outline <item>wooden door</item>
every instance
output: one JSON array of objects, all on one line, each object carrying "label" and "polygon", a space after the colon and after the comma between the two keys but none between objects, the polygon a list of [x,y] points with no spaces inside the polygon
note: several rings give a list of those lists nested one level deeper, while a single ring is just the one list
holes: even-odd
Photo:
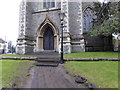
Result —
[{"label": "wooden door", "polygon": [[44,33],[44,40],[43,47],[44,45],[44,50],[54,50],[54,35],[52,30],[49,26],[48,29],[47,27]]}]

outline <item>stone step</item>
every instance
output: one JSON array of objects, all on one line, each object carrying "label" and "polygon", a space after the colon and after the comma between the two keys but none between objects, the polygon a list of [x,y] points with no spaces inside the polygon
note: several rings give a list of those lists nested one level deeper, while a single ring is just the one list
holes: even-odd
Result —
[{"label": "stone step", "polygon": [[59,63],[51,62],[38,62],[34,64],[37,66],[47,66],[56,67],[60,64]]},{"label": "stone step", "polygon": [[36,58],[40,59],[59,59],[61,57],[53,56],[41,56]]},{"label": "stone step", "polygon": [[51,53],[45,52],[47,53],[44,52],[40,52],[42,53],[32,53],[28,55],[34,56],[41,59],[56,59],[60,58],[60,55],[59,54],[55,52]]},{"label": "stone step", "polygon": [[61,60],[58,58],[50,58],[52,59],[48,58],[44,58],[40,59],[40,58],[35,60],[38,62],[59,62]]},{"label": "stone step", "polygon": [[59,53],[55,52],[36,52],[32,54],[36,55],[59,55]]}]

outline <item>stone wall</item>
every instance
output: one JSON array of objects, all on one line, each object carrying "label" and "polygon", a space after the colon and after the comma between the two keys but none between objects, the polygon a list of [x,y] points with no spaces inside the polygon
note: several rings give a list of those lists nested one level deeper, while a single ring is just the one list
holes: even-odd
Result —
[{"label": "stone wall", "polygon": [[[46,18],[46,17],[50,19],[50,20],[54,25],[58,33],[57,32],[57,36],[60,32],[60,22],[58,14],[60,12],[60,8],[59,5],[60,7],[59,3],[56,3],[56,8],[52,8],[48,10],[50,11],[48,11],[45,9],[43,9],[42,4],[42,2],[33,2],[29,4],[28,3],[28,7],[31,7],[32,10],[28,10],[28,12],[31,14],[28,16],[32,17],[29,19],[31,19],[28,24],[28,28],[26,32],[31,33],[31,34],[32,35],[28,34],[30,36],[34,36],[32,37],[36,40],[38,36],[37,35],[38,31],[41,32],[39,31],[42,25]],[[38,43],[36,42],[35,41],[36,44],[34,49],[35,53],[37,51],[36,47]],[[58,46],[59,43],[57,43],[57,47],[59,48],[59,44]],[[32,12],[29,12],[30,11]]]},{"label": "stone wall", "polygon": [[83,30],[82,15],[82,2],[69,2],[69,28],[71,39],[71,52],[84,52],[85,50],[84,42],[84,38],[82,34],[83,34]]},{"label": "stone wall", "polygon": [[[57,50],[60,54],[61,32],[61,28],[59,16],[61,9],[65,11],[64,28],[63,34],[64,48],[64,53],[78,52],[91,51],[109,50],[111,46],[111,41],[109,42],[106,41],[111,39],[98,37],[97,38],[93,38],[85,34],[83,34],[84,30],[83,29],[83,12],[86,7],[92,7],[93,3],[84,2],[83,4],[80,0],[80,2],[69,2],[66,0],[62,0],[65,2],[59,3],[61,2],[56,2],[55,6],[57,7],[53,8],[48,9],[50,10],[43,9],[43,2],[25,2],[23,1],[20,6],[20,24],[18,41],[17,46],[17,53],[22,54],[28,53],[30,52],[34,52],[38,51],[36,49],[38,42],[37,44],[37,37],[38,37],[37,33],[39,32],[42,25],[46,18],[46,17],[49,18],[50,22],[53,24],[57,31]],[[110,47],[107,46],[110,44]],[[39,43],[40,45],[41,43],[41,42]],[[104,48],[103,46],[104,43]]]}]

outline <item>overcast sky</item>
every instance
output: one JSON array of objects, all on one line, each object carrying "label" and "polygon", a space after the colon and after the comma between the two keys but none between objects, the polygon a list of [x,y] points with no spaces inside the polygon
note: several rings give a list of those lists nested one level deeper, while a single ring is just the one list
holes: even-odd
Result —
[{"label": "overcast sky", "polygon": [[16,41],[18,37],[18,33],[19,23],[19,5],[21,1],[22,0],[1,0],[0,3],[0,38],[4,39],[5,41],[5,37],[7,41],[10,40],[12,40],[15,45],[16,43]]},{"label": "overcast sky", "polygon": [[19,20],[19,4],[21,0],[1,0],[0,3],[0,38],[4,39],[4,41],[6,36],[6,40],[12,40],[15,45],[15,41],[16,42],[18,36],[18,32]]}]

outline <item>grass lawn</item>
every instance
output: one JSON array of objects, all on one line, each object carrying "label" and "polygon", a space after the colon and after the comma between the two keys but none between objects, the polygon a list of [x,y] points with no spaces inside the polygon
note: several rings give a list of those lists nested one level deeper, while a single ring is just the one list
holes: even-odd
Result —
[{"label": "grass lawn", "polygon": [[77,53],[65,54],[64,57],[67,58],[96,58],[100,57],[113,58],[118,58],[118,52],[79,52],[81,53]]},{"label": "grass lawn", "polygon": [[70,61],[65,63],[65,67],[70,74],[80,75],[81,76],[87,78],[88,82],[92,83],[98,88],[118,88],[118,61]]},{"label": "grass lawn", "polygon": [[2,77],[2,86],[0,82],[0,86],[5,87],[11,87],[12,84],[15,83],[18,85],[16,86],[21,86],[26,82],[24,82],[26,78],[27,73],[28,75],[28,69],[33,65],[31,64],[35,61],[21,60],[0,60],[0,64],[2,61],[2,65],[0,67],[2,66],[2,76],[0,76],[1,79]]},{"label": "grass lawn", "polygon": [[1,56],[6,56],[17,57],[32,57],[34,56],[22,55],[17,55],[7,54],[4,54],[0,55]]}]

